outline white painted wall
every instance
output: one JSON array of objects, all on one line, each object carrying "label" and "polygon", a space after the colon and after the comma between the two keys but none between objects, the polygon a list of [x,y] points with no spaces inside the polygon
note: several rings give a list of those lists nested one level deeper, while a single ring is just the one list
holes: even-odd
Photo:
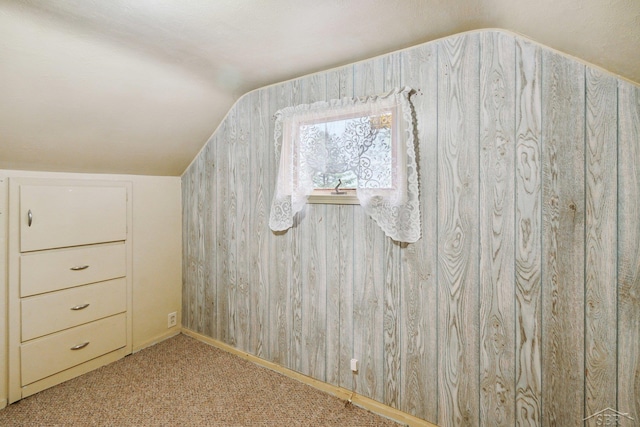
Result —
[{"label": "white painted wall", "polygon": [[[182,233],[181,190],[180,177],[134,177],[133,194],[133,352],[138,350],[179,331],[181,315],[182,281],[181,251],[182,245],[181,237]],[[167,330],[167,315],[172,312],[177,312],[178,325]]]},{"label": "white painted wall", "polygon": [[7,326],[6,322],[7,314],[7,290],[6,286],[7,276],[7,271],[6,267],[7,263],[6,251],[7,247],[7,212],[8,188],[6,176],[0,170],[0,295],[3,295],[0,299],[0,408],[4,408],[7,401],[7,340]]}]

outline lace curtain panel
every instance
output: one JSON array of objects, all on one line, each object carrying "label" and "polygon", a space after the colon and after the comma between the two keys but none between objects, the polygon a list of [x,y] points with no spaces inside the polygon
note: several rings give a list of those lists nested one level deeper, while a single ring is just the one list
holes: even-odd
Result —
[{"label": "lace curtain panel", "polygon": [[354,191],[363,210],[376,221],[386,235],[397,241],[412,243],[417,241],[421,234],[418,179],[416,163],[413,118],[409,98],[411,88],[400,88],[383,95],[353,99],[347,98],[288,107],[277,112],[274,131],[276,159],[279,163],[277,181],[271,208],[269,224],[273,231],[284,231],[292,226],[294,216],[305,208],[309,195],[339,186]]}]

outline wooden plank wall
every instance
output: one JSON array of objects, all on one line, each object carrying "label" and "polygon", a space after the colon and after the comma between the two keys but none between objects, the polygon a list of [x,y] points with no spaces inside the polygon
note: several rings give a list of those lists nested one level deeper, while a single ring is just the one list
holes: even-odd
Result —
[{"label": "wooden plank wall", "polygon": [[[241,98],[183,177],[184,261],[183,326],[324,382],[348,389],[442,426],[595,425],[590,415],[610,407],[640,421],[640,129],[640,88],[509,33],[485,31],[455,36],[344,67],[257,90]],[[275,185],[276,161],[272,137],[274,112],[283,107],[321,100],[376,94],[405,84],[417,90],[411,98],[415,113],[423,236],[415,245],[392,242],[357,205],[308,205],[289,231],[274,234],[268,227],[269,208]],[[360,371],[353,375],[348,364],[353,356],[360,361]]]}]

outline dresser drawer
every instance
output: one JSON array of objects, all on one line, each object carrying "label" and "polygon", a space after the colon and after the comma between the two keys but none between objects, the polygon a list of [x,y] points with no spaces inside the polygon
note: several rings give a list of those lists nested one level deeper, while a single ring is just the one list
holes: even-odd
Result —
[{"label": "dresser drawer", "polygon": [[26,254],[20,255],[20,296],[23,297],[121,277],[126,276],[126,247],[124,243],[111,244],[82,247]]},{"label": "dresser drawer", "polygon": [[20,248],[21,252],[125,240],[127,232],[127,189],[124,185],[112,186],[88,186],[42,185],[20,184]]},{"label": "dresser drawer", "polygon": [[72,367],[125,346],[126,342],[126,314],[123,313],[40,338],[21,345],[21,382],[24,386],[56,373]]},{"label": "dresser drawer", "polygon": [[56,292],[44,294],[26,298],[21,301],[22,335],[21,341],[26,341],[116,314],[125,312],[127,308],[126,293],[126,278],[121,278],[68,289]]}]

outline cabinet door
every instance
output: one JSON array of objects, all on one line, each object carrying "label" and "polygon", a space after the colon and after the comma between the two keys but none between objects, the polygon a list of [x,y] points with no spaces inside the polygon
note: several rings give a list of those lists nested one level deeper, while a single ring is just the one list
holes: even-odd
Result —
[{"label": "cabinet door", "polygon": [[127,231],[127,189],[122,186],[54,186],[21,184],[20,189],[20,251],[24,252],[37,250],[125,240]]}]

